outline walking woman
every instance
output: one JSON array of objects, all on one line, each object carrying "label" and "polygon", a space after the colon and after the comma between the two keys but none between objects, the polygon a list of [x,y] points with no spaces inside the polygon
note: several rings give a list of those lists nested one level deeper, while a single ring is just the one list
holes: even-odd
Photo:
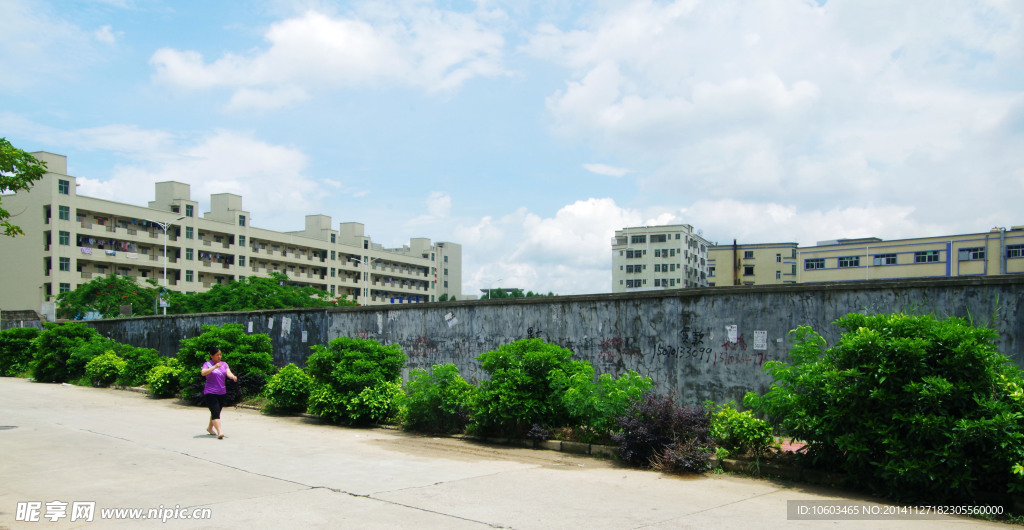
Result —
[{"label": "walking woman", "polygon": [[219,439],[223,439],[224,435],[221,426],[220,412],[223,407],[226,392],[225,377],[237,382],[237,377],[231,371],[227,363],[222,361],[222,354],[219,348],[215,346],[208,348],[210,359],[203,364],[200,374],[206,378],[204,390],[204,397],[211,414],[207,432],[212,435],[216,435]]}]

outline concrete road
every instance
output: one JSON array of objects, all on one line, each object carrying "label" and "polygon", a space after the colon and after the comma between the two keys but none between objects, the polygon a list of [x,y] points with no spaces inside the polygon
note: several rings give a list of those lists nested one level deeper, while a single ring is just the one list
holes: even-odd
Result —
[{"label": "concrete road", "polygon": [[[175,400],[157,400],[134,392],[34,383],[22,379],[0,378],[0,528],[206,527],[211,528],[576,528],[819,528],[1007,528],[1003,525],[965,518],[853,520],[800,520],[788,518],[787,501],[821,502],[828,506],[868,499],[833,490],[726,475],[683,478],[627,468],[610,461],[549,451],[490,446],[457,439],[422,437],[384,429],[353,429],[321,425],[307,418],[265,416],[256,411],[230,408],[223,413],[225,440],[206,435],[207,409],[183,406]],[[887,509],[885,503],[867,503],[876,510]]]}]

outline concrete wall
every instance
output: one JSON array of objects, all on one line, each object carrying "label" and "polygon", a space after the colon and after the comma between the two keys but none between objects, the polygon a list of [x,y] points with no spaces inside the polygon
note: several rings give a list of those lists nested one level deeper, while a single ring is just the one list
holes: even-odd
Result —
[{"label": "concrete wall", "polygon": [[677,291],[409,305],[404,306],[231,313],[141,318],[92,322],[97,329],[116,340],[173,354],[180,338],[199,335],[201,324],[241,323],[258,333],[269,333],[274,344],[275,363],[304,365],[310,346],[341,336],[367,338],[404,347],[409,368],[426,368],[439,363],[455,363],[467,379],[474,382],[486,377],[475,358],[482,353],[519,339],[537,337],[573,350],[577,358],[591,361],[599,373],[620,374],[628,368],[652,377],[661,392],[676,392],[684,403],[739,401],[748,390],[765,391],[771,379],[761,372],[765,360],[785,360],[790,346],[786,333],[801,324],[810,325],[832,343],[839,333],[830,322],[850,312],[906,312],[965,317],[999,332],[998,348],[1020,366],[1024,366],[1024,313],[1024,277],[980,278],[712,288]]}]

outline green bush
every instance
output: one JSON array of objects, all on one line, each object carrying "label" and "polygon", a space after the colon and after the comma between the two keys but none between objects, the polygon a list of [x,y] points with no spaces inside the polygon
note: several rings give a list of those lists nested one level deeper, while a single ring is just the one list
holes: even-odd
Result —
[{"label": "green bush", "polygon": [[165,359],[154,349],[137,347],[121,344],[116,352],[126,362],[116,383],[123,386],[139,386],[145,384],[148,372],[154,367],[163,363]]},{"label": "green bush", "polygon": [[150,394],[159,398],[165,398],[175,396],[179,389],[179,378],[181,369],[177,362],[164,365],[159,365],[150,370],[147,376],[147,383],[149,386]]},{"label": "green bush", "polygon": [[264,396],[268,399],[264,407],[267,412],[284,414],[305,412],[312,387],[312,378],[300,368],[293,364],[289,364],[284,367],[268,381],[264,389]]},{"label": "green bush", "polygon": [[88,380],[86,372],[86,365],[95,358],[109,352],[113,352],[116,354],[121,344],[112,339],[96,334],[74,347],[66,363],[67,373],[67,380],[72,381],[83,379]]},{"label": "green bush", "polygon": [[762,456],[768,453],[775,443],[771,425],[766,421],[758,418],[749,410],[740,412],[734,408],[734,403],[730,402],[721,406],[718,412],[713,415],[711,425],[711,437],[717,446],[724,449],[730,454],[748,454],[754,456]]},{"label": "green bush", "polygon": [[32,340],[39,336],[40,330],[32,327],[12,328],[0,332],[0,376],[7,377],[19,376],[28,372],[33,355]]},{"label": "green bush", "polygon": [[42,382],[64,382],[84,376],[84,363],[81,364],[81,370],[76,369],[74,374],[69,373],[67,364],[73,353],[82,345],[92,340],[102,337],[94,329],[78,322],[60,324],[46,323],[43,330],[33,342],[33,351],[32,372],[34,380]]},{"label": "green bush", "polygon": [[474,386],[465,381],[454,364],[434,365],[429,372],[423,369],[414,369],[410,371],[407,387],[406,415],[402,425],[405,430],[433,433],[447,434],[464,431],[468,421],[468,410],[467,401],[473,390]]},{"label": "green bush", "polygon": [[775,418],[789,434],[806,442],[811,465],[846,473],[852,483],[893,499],[935,502],[971,501],[1021,488],[1024,478],[1014,470],[1024,459],[1024,405],[1020,390],[1024,381],[1019,370],[993,347],[993,330],[973,327],[960,318],[938,320],[931,316],[849,314],[835,322],[844,332],[836,345],[826,349],[824,339],[806,326],[792,332],[796,340],[788,363],[773,361],[764,365],[775,381],[765,396],[748,395],[744,403]]},{"label": "green bush", "polygon": [[608,438],[617,427],[618,419],[654,385],[651,378],[630,370],[615,379],[609,374],[602,374],[596,378],[594,369],[590,361],[574,361],[569,371],[557,369],[550,374],[553,392],[561,397],[562,404],[568,413],[572,425],[586,427],[577,431],[591,434],[594,438],[579,440],[587,443]]},{"label": "green bush", "polygon": [[364,389],[347,404],[347,413],[352,424],[362,424],[375,423],[384,424],[397,422],[404,410],[405,400],[405,394],[399,381],[385,381]]},{"label": "green bush", "polygon": [[539,339],[524,339],[502,346],[495,350],[481,354],[478,359],[490,378],[481,382],[471,397],[470,431],[484,435],[524,437],[534,424],[553,426],[562,426],[570,423],[569,415],[559,393],[552,391],[552,371],[559,370],[565,373],[574,373],[581,368],[570,362],[572,351]]},{"label": "green bush", "polygon": [[[223,361],[227,363],[241,384],[244,375],[246,381],[261,382],[272,376],[275,370],[272,353],[272,344],[268,334],[247,334],[242,324],[225,324],[221,326],[205,325],[201,327],[202,333],[198,336],[181,340],[177,356],[183,367],[179,375],[182,398],[187,401],[201,404],[204,380],[200,374],[202,365],[209,359],[208,349],[215,346],[221,349]],[[262,391],[262,386],[256,384],[240,386],[242,397],[258,396]]]},{"label": "green bush", "polygon": [[393,395],[385,384],[399,383],[406,359],[399,345],[384,346],[375,341],[343,337],[339,337],[325,345],[316,345],[312,347],[313,352],[307,360],[306,371],[312,377],[314,385],[308,406],[308,412],[320,416],[330,422],[357,425],[380,421],[381,411],[391,409],[380,404],[379,398]]},{"label": "green bush", "polygon": [[86,375],[93,386],[100,387],[107,387],[114,383],[120,375],[120,373],[126,364],[124,360],[119,357],[112,351],[107,352],[94,358],[86,365],[85,370]]}]

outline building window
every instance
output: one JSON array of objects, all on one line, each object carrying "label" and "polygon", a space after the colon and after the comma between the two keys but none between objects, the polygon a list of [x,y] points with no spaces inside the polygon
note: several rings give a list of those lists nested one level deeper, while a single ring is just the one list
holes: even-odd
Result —
[{"label": "building window", "polygon": [[330,271],[330,277],[335,277],[336,273],[336,269],[335,268],[331,268]]},{"label": "building window", "polygon": [[242,235],[238,235],[238,242],[239,246],[245,246],[246,244],[246,236]]},{"label": "building window", "polygon": [[710,266],[708,270],[709,271],[708,273],[709,277],[715,277],[716,269],[714,266]]},{"label": "building window", "polygon": [[185,281],[190,282],[192,282],[194,278],[194,271],[189,270],[185,270]]},{"label": "building window", "polygon": [[661,285],[661,280],[659,279],[655,279],[654,282],[655,287],[660,287]]},{"label": "building window", "polygon": [[626,280],[626,288],[631,288],[635,285],[633,285],[634,281],[632,280]]},{"label": "building window", "polygon": [[1008,245],[1006,248],[1006,258],[1019,258],[1024,257],[1024,245]]},{"label": "building window", "polygon": [[751,266],[747,265],[749,266],[744,266],[744,276],[753,276],[754,274],[754,266]]},{"label": "building window", "polygon": [[914,252],[914,263],[930,263],[939,262],[939,251],[923,251],[919,252]]},{"label": "building window", "polygon": [[70,264],[70,257],[59,257],[59,271],[71,271]]},{"label": "building window", "polygon": [[60,283],[59,286],[59,292],[63,293],[64,292],[70,292],[71,288],[70,283]]},{"label": "building window", "polygon": [[810,270],[825,269],[825,258],[810,258],[805,260],[805,270]]},{"label": "building window", "polygon": [[654,267],[654,272],[661,272],[661,265],[659,264],[655,264]]},{"label": "building window", "polygon": [[58,206],[59,218],[61,220],[70,220],[70,206]]},{"label": "building window", "polygon": [[192,205],[185,205],[185,216],[188,217],[194,217],[194,206]]},{"label": "building window", "polygon": [[[654,256],[657,257],[661,257],[661,250],[659,249],[655,249],[655,253]],[[667,258],[667,253],[666,256]]]},{"label": "building window", "polygon": [[70,245],[70,233],[66,231],[59,231],[59,245]]},{"label": "building window", "polygon": [[186,248],[185,251],[185,259],[188,260],[193,260],[194,258],[194,249],[190,248]]},{"label": "building window", "polygon": [[873,262],[875,266],[894,265],[897,263],[897,254],[880,254],[874,256]]},{"label": "building window", "polygon": [[194,231],[193,227],[185,227],[185,235],[186,239],[194,239]]},{"label": "building window", "polygon": [[238,259],[238,265],[244,267],[246,264],[246,257],[244,256],[239,256]]},{"label": "building window", "polygon": [[781,275],[782,275],[781,271],[776,271],[776,279],[779,280],[781,279]]},{"label": "building window", "polygon": [[782,259],[782,255],[779,253],[777,253],[776,256],[776,261],[777,263],[781,263]]},{"label": "building window", "polygon": [[59,179],[58,182],[58,190],[59,194],[69,195],[70,185],[69,180]]},{"label": "building window", "polygon": [[985,248],[983,247],[978,247],[976,248],[965,248],[959,250],[958,254],[961,261],[984,260],[986,255]]},{"label": "building window", "polygon": [[332,244],[336,243],[336,234],[331,234],[330,236],[330,240]]},{"label": "building window", "polygon": [[745,252],[744,250],[744,259],[753,259],[754,257],[754,251],[750,250],[746,250]]},{"label": "building window", "polygon": [[243,226],[242,227],[246,226],[246,219],[244,215],[239,215],[238,222],[239,226]]},{"label": "building window", "polygon": [[637,244],[646,243],[646,235],[633,235],[635,236],[631,236],[631,244]]},{"label": "building window", "polygon": [[840,257],[838,260],[838,265],[840,268],[844,268],[859,267],[859,256],[855,256],[851,257]]}]

